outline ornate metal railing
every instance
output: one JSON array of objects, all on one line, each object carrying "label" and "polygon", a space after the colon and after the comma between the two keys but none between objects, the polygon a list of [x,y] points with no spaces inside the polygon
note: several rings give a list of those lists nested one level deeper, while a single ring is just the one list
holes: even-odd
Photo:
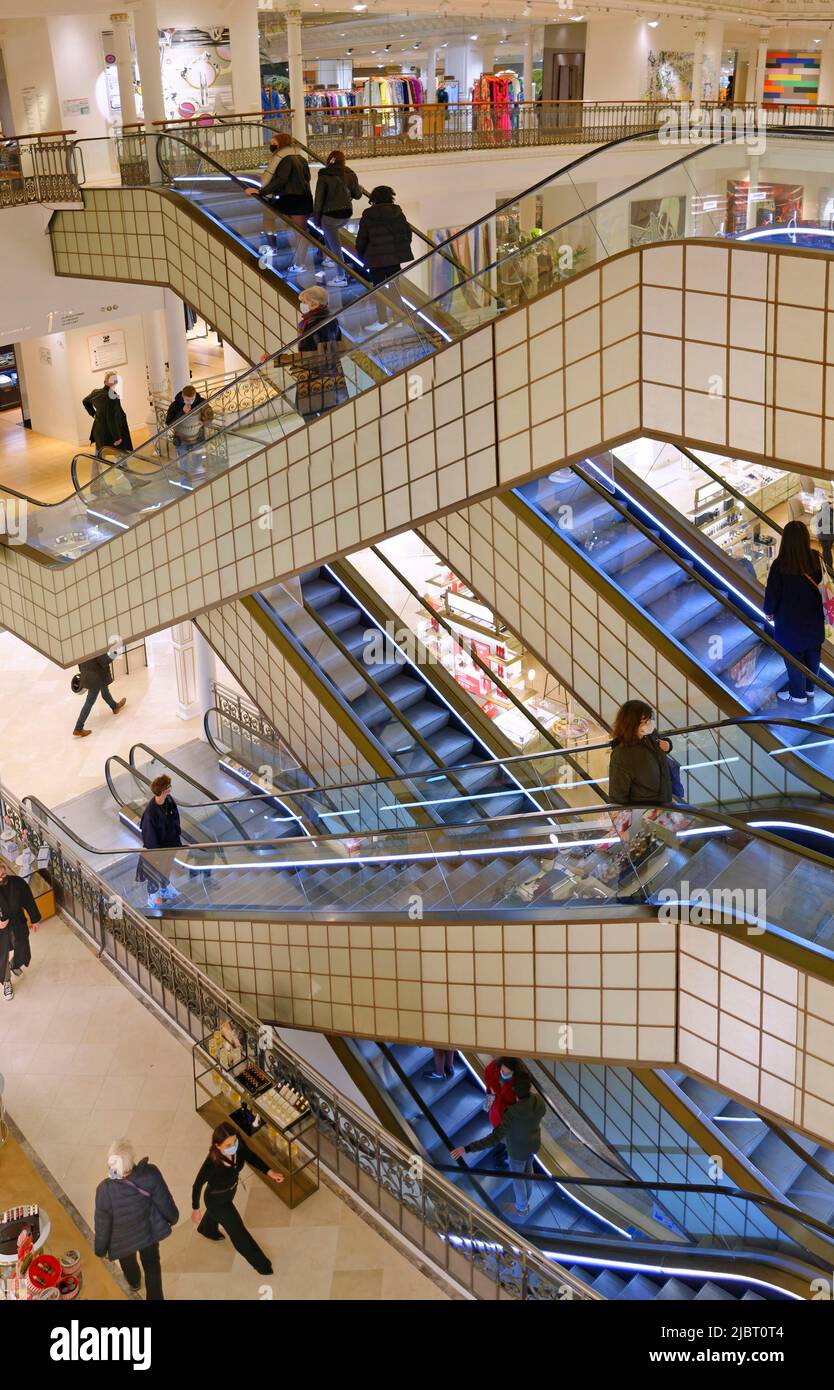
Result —
[{"label": "ornate metal railing", "polygon": [[[191,383],[204,398],[212,397],[211,404],[217,424],[232,423],[234,418],[245,414],[249,420],[253,419],[252,412],[278,398],[281,394],[268,374],[249,374],[242,377],[234,372],[216,374],[203,379],[192,378]],[[167,410],[171,402],[170,391],[153,392],[151,399],[157,423],[157,431],[165,427]]]},{"label": "ornate metal railing", "polygon": [[0,140],[0,208],[33,203],[81,203],[81,185],[84,180],[82,155],[77,145],[71,138],[75,131],[59,131]]},{"label": "ornate metal railing", "polygon": [[443,1271],[460,1288],[476,1298],[545,1301],[599,1298],[583,1283],[524,1244],[512,1230],[475,1205],[464,1194],[344,1098],[325,1079],[279,1040],[273,1028],[256,1019],[162,935],[158,928],[119,899],[91,866],[77,857],[51,826],[47,828],[5,789],[0,789],[2,812],[19,834],[25,830],[33,853],[49,850],[49,871],[58,909],[163,1013],[196,1043],[230,1017],[245,1036],[249,1051],[277,1081],[286,1082],[304,1094],[317,1118],[321,1163],[375,1212],[375,1216],[415,1246],[427,1263]]}]

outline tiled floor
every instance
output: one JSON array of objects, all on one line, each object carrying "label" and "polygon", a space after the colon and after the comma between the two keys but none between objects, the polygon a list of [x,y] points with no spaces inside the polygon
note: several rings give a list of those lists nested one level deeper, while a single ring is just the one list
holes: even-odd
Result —
[{"label": "tiled floor", "polygon": [[[13,1002],[0,1002],[0,1070],[6,1077],[6,1103],[12,1118],[85,1219],[92,1222],[95,1188],[105,1173],[108,1143],[126,1135],[162,1169],[183,1218],[162,1249],[166,1296],[172,1299],[241,1300],[263,1297],[262,1286],[269,1283],[274,1299],[428,1300],[446,1298],[444,1293],[326,1186],[292,1212],[252,1172],[245,1176],[238,1207],[254,1235],[273,1260],[275,1275],[266,1280],[251,1270],[226,1241],[212,1245],[199,1236],[190,1220],[190,1187],[207,1150],[209,1129],[194,1109],[190,1051],[158,1022],[63,923],[54,918],[33,936],[33,967],[19,982]],[[0,1208],[3,1204],[3,1165],[0,1157]]]}]

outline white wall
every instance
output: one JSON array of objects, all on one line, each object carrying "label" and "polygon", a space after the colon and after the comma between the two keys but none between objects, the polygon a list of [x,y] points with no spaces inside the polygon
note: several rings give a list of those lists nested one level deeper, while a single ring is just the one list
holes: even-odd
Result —
[{"label": "white wall", "polygon": [[[104,72],[104,56],[101,35],[111,25],[106,15],[81,16],[59,16],[48,21],[49,32],[62,127],[77,131],[77,139],[91,142],[110,134]],[[116,172],[109,146],[101,140],[83,145],[82,152],[87,178],[90,183]],[[90,115],[64,114],[62,102],[86,99],[90,106]]]},{"label": "white wall", "polygon": [[[45,19],[9,20],[0,23],[0,37],[16,135],[30,134],[63,128],[53,71],[52,51],[50,46],[48,25]],[[26,107],[26,92],[32,95],[28,113]]]},{"label": "white wall", "polygon": [[125,334],[127,363],[116,368],[120,379],[120,394],[131,428],[135,429],[145,423],[147,412],[145,349],[141,317],[133,316],[89,325],[83,328],[29,340],[21,346],[29,400],[30,416],[33,430],[76,444],[88,442],[91,420],[80,402],[91,390],[103,384],[105,373],[91,370],[88,340],[89,336],[117,328]]}]

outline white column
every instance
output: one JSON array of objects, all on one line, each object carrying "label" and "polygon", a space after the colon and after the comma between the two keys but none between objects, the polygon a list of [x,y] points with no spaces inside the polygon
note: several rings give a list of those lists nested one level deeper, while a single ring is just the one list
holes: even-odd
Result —
[{"label": "white column", "polygon": [[[150,135],[154,130],[153,122],[166,120],[161,73],[161,64],[158,21],[156,0],[144,0],[133,10],[137,61],[139,68],[145,129]],[[147,144],[150,179],[151,183],[163,182],[163,176],[156,157],[156,139],[148,139]]]},{"label": "white column", "polygon": [[691,89],[691,102],[693,107],[699,108],[703,99],[703,73],[704,45],[706,34],[704,29],[698,29],[694,36],[694,44]]},{"label": "white column", "polygon": [[184,720],[194,719],[200,712],[197,672],[197,655],[195,639],[196,633],[192,623],[188,621],[171,627],[171,634],[177,692],[177,716]]},{"label": "white column", "polygon": [[251,114],[261,111],[261,82],[258,13],[258,0],[236,0],[229,16],[229,22],[234,110],[239,114]]},{"label": "white column", "polygon": [[717,102],[719,98],[721,61],[723,48],[724,23],[720,20],[709,20],[705,27],[702,78],[702,100]]},{"label": "white column", "polygon": [[759,156],[751,154],[749,164],[748,194],[746,220],[746,228],[750,230],[756,227],[757,202],[753,198],[753,194],[758,188],[760,164]]},{"label": "white column", "polygon": [[166,354],[161,310],[153,310],[142,314],[142,320],[148,375],[149,405],[148,424],[153,426],[152,433],[156,433],[156,416],[153,406],[153,397],[154,393],[167,394],[169,389],[166,365]]},{"label": "white column", "polygon": [[766,63],[768,47],[768,30],[760,30],[756,58],[755,82],[752,100],[758,108],[763,104],[766,73]]},{"label": "white column", "polygon": [[304,103],[304,83],[303,78],[301,10],[295,7],[288,7],[286,14],[286,27],[287,35],[290,103],[293,111],[292,122],[292,135],[301,142],[305,144],[307,135]]},{"label": "white column", "polygon": [[428,103],[434,103],[436,100],[436,92],[437,86],[436,79],[436,75],[438,60],[438,48],[433,46],[430,49],[427,56],[427,80],[425,84],[424,100]]},{"label": "white column", "polygon": [[113,29],[113,49],[116,59],[122,125],[135,123],[137,118],[130,36],[130,14],[124,12],[111,14],[110,19]]},{"label": "white column", "polygon": [[481,43],[480,53],[481,61],[481,72],[491,74],[495,65],[496,46],[494,42]]},{"label": "white column", "polygon": [[171,389],[174,394],[190,381],[190,371],[183,302],[171,289],[164,289],[163,294],[167,344],[167,356]]},{"label": "white column", "polygon": [[[215,653],[198,628],[192,624],[196,657],[196,689],[200,715],[202,719],[215,702],[212,686],[216,678],[216,670]],[[201,737],[206,738],[204,722],[201,727]]]},{"label": "white column", "polygon": [[[829,32],[822,42],[820,56],[820,69],[818,93],[818,106],[825,106],[834,104],[834,32]],[[824,124],[831,124],[827,120]]]},{"label": "white column", "polygon": [[534,31],[531,27],[524,41],[523,56],[523,94],[525,103],[535,100],[535,94],[533,90],[534,37]]}]

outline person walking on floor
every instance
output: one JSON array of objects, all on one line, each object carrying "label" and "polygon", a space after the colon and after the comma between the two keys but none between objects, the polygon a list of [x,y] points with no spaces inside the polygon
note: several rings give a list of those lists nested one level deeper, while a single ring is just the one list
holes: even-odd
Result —
[{"label": "person walking on floor", "polygon": [[[144,850],[164,850],[182,847],[181,823],[178,806],[171,794],[171,778],[162,773],[151,782],[152,795],[143,812],[139,826]],[[177,895],[161,865],[164,861],[167,868],[167,856],[159,856],[160,864],[156,863],[153,856],[139,855],[136,876],[137,881],[147,883],[148,907],[157,910]]]},{"label": "person walking on floor", "polygon": [[314,214],[316,222],[321,229],[328,248],[334,256],[334,278],[329,282],[335,286],[347,286],[348,280],[343,265],[345,257],[339,234],[341,229],[352,216],[353,202],[362,196],[358,178],[354,171],[347,166],[343,152],[335,149],[329,155],[317,178],[314,202]]},{"label": "person walking on floor", "polygon": [[107,653],[80,663],[79,668],[79,690],[86,690],[87,693],[73,731],[73,737],[86,737],[92,732],[85,728],[86,721],[99,694],[116,716],[126,704],[126,697],[116,702],[110,693],[109,688],[114,679],[111,659]]},{"label": "person walking on floor", "polygon": [[294,243],[294,260],[289,269],[293,274],[303,271],[311,246],[306,234],[308,219],[313,212],[313,200],[311,190],[311,177],[309,165],[302,155],[294,150],[292,137],[284,132],[274,132],[270,140],[270,153],[276,161],[268,181],[259,189],[247,189],[248,196],[262,198],[297,229],[292,239]]},{"label": "person walking on floor", "polygon": [[[396,204],[394,191],[391,187],[382,185],[374,188],[368,196],[370,206],[362,214],[356,240],[356,253],[362,261],[372,284],[380,285],[399,274],[403,263],[412,259],[411,229],[401,208]],[[387,318],[387,312],[380,297],[376,296],[379,308]],[[379,321],[383,327],[386,319]]]},{"label": "person walking on floor", "polygon": [[94,1247],[96,1255],[118,1263],[127,1282],[133,1290],[139,1290],[144,1271],[147,1302],[164,1300],[159,1244],[170,1235],[179,1218],[179,1211],[159,1169],[145,1157],[136,1162],[131,1141],[123,1140],[110,1146],[108,1158],[108,1176],[97,1187],[95,1196]]},{"label": "person walking on floor", "polygon": [[[778,553],[770,568],[764,598],[765,615],[773,622],[775,639],[794,658],[794,662],[785,662],[788,683],[777,692],[778,699],[803,706],[815,697],[815,687],[812,677],[818,673],[825,634],[825,619],[821,590],[823,567],[820,555],[811,548],[809,528],[801,520],[787,522],[783,532]],[[794,663],[800,663],[812,674],[808,675]]]},{"label": "person walking on floor", "polygon": [[521,1072],[515,1076],[516,1101],[506,1109],[499,1127],[483,1138],[451,1150],[452,1159],[460,1159],[463,1154],[490,1149],[501,1142],[506,1144],[514,1185],[515,1205],[508,1205],[504,1208],[515,1218],[524,1219],[529,1213],[530,1184],[527,1179],[532,1172],[534,1157],[541,1145],[541,1122],[546,1112],[545,1104],[541,1096],[533,1090],[529,1073]]},{"label": "person walking on floor", "polygon": [[[91,428],[90,441],[94,446],[96,459],[101,459],[106,448],[129,454],[134,450],[127,418],[118,393],[118,374],[114,371],[108,371],[102,386],[94,389],[83,399],[82,404],[87,413],[93,417],[93,424]],[[91,483],[97,478],[100,470],[91,471]]]},{"label": "person walking on floor", "polygon": [[[283,1174],[272,1169],[244,1143],[230,1122],[221,1122],[213,1132],[209,1152],[196,1177],[192,1192],[192,1220],[198,1227],[198,1232],[209,1240],[222,1240],[224,1230],[235,1248],[259,1274],[270,1275],[274,1272],[270,1260],[248,1231],[234,1204],[240,1173],[246,1163],[279,1184],[283,1182]],[[200,1199],[205,1187],[205,1214],[200,1218]]]},{"label": "person walking on floor", "polygon": [[[15,997],[10,975],[20,976],[23,968],[31,965],[30,924],[34,930],[42,918],[29,885],[24,878],[9,872],[4,863],[0,860],[0,979],[3,985],[3,998],[7,1001]],[[10,964],[12,952],[14,956],[14,965]]]}]

